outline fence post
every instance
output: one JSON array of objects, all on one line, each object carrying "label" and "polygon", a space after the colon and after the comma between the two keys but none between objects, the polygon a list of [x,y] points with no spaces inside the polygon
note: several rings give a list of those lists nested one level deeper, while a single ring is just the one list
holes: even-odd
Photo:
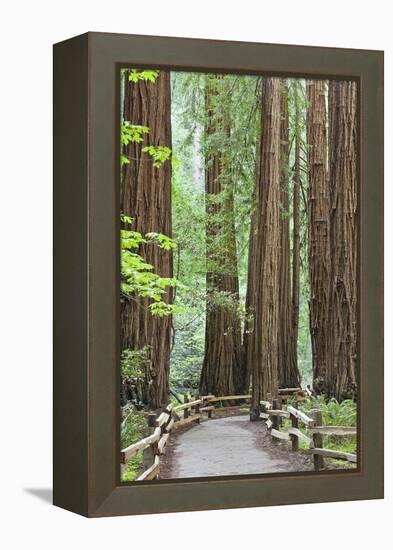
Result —
[{"label": "fence post", "polygon": [[[291,435],[292,447],[292,451],[298,451],[299,449],[299,439],[296,435],[292,434]],[[297,428],[298,428],[298,423],[299,425],[298,419],[295,415],[291,414],[291,421],[292,427]],[[298,404],[297,400],[293,402],[293,406],[296,410],[298,408]]]},{"label": "fence post", "polygon": [[[277,409],[283,410],[283,400],[281,396],[278,396],[277,401]],[[282,426],[283,422],[283,418],[282,417],[278,417],[278,429]]]},{"label": "fence post", "polygon": [[[154,455],[153,450],[151,446],[148,446],[143,452],[143,462],[144,470],[148,469],[153,464],[154,460]],[[157,415],[155,412],[149,412],[147,416],[147,425],[148,423],[147,431],[147,435],[151,435],[154,432]]]},{"label": "fence post", "polygon": [[[272,428],[278,430],[279,430],[280,426],[280,418],[276,415],[272,415]],[[272,410],[276,410],[279,408],[278,399],[276,399],[276,398],[272,400]],[[275,438],[271,438],[274,443],[276,443],[278,442]]]},{"label": "fence post", "polygon": [[[322,413],[320,409],[310,409],[310,417],[314,419],[316,426],[322,426],[323,421],[322,420]],[[313,454],[314,465],[314,469],[317,471],[323,469],[324,465],[323,457],[319,455]],[[323,448],[323,434],[313,434],[313,440],[314,448]]]},{"label": "fence post", "polygon": [[[198,415],[200,414],[200,405],[199,403],[195,405],[195,414]],[[200,419],[199,417],[196,421],[197,424],[200,424]],[[197,394],[196,397],[197,400],[200,399],[199,394]]]},{"label": "fence post", "polygon": [[[184,419],[188,418],[189,414],[189,409],[187,408],[185,408],[183,413],[183,417]],[[187,395],[185,395],[184,398],[184,404],[188,403],[189,401],[189,399]]]},{"label": "fence post", "polygon": [[[208,413],[208,418],[211,419],[213,414],[213,410],[209,410]],[[207,406],[214,406],[213,403],[214,402],[211,402],[207,401]]]},{"label": "fence post", "polygon": [[167,427],[170,422],[171,422],[172,416],[172,409],[170,408],[166,408],[165,411],[168,415],[168,417],[167,421],[163,424],[162,433],[163,434],[168,433],[167,431]]},{"label": "fence post", "polygon": [[147,419],[148,421],[149,434],[151,434],[154,432],[157,415],[155,412],[149,412],[148,415]]}]

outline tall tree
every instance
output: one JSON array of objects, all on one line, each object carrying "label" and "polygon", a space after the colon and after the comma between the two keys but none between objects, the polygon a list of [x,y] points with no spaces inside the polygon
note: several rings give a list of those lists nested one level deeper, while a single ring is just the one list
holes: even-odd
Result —
[{"label": "tall tree", "polygon": [[293,329],[292,301],[290,247],[290,206],[289,173],[289,125],[288,102],[288,85],[287,80],[283,79],[281,85],[281,97],[280,148],[280,244],[279,271],[279,320],[278,343],[278,374],[279,384],[281,388],[298,387],[300,380],[297,364],[296,344]]},{"label": "tall tree", "polygon": [[[246,384],[244,384],[248,390],[252,377],[252,371],[254,352],[254,338],[253,334],[254,330],[255,311],[254,307],[255,305],[256,263],[256,217],[255,192],[254,194],[251,210],[250,219],[250,230],[248,248],[247,290],[246,292],[245,309],[246,314],[245,317],[243,335],[243,362],[245,373]],[[258,180],[258,176],[255,178]]]},{"label": "tall tree", "polygon": [[295,110],[294,133],[295,146],[294,157],[293,190],[293,238],[292,261],[292,321],[293,353],[296,358],[296,368],[298,368],[297,361],[297,343],[299,331],[300,280],[300,186],[301,182],[300,163],[300,145],[301,141],[299,97],[298,92],[298,83],[295,79],[293,86]]},{"label": "tall tree", "polygon": [[309,304],[310,312],[310,331],[312,347],[313,379],[314,390],[326,393],[328,340],[329,304],[330,275],[329,204],[329,197],[327,167],[326,106],[325,80],[308,80],[307,85],[308,110],[307,116],[308,169],[309,179],[308,197],[309,263],[310,300]]},{"label": "tall tree", "polygon": [[356,297],[357,242],[356,220],[357,204],[357,191],[356,187],[357,177],[357,114],[356,82],[347,81],[329,81],[329,156],[330,178],[330,212],[331,282],[332,286],[330,298],[330,331],[328,365],[328,376],[329,394],[339,399],[356,397]]},{"label": "tall tree", "polygon": [[[130,162],[123,167],[121,192],[121,211],[133,220],[131,229],[144,234],[151,232],[162,233],[171,238],[172,232],[171,207],[171,162],[165,162],[160,166],[156,165],[149,153],[142,150],[147,146],[171,148],[171,111],[170,72],[160,71],[155,81],[140,79],[130,80],[126,73],[124,96],[124,120],[149,129],[143,142],[130,142],[124,152]],[[144,350],[148,358],[146,373],[148,388],[148,407],[155,409],[167,404],[169,393],[169,361],[171,338],[171,317],[154,317],[148,309],[149,301],[141,298],[124,298],[121,307],[121,349]],[[173,277],[173,263],[171,251],[149,244],[143,244],[138,251],[146,262],[154,267],[155,272],[162,277]],[[165,301],[171,303],[171,294],[169,290]]]},{"label": "tall tree", "polygon": [[[248,255],[247,262],[247,281],[245,305],[245,315],[243,331],[243,363],[245,375],[245,389],[248,393],[252,376],[252,360],[254,352],[253,349],[254,312],[255,280],[256,268],[255,264],[256,258],[256,194],[257,188],[256,183],[259,179],[261,149],[260,145],[261,137],[261,130],[260,125],[261,121],[262,85],[262,76],[257,79],[254,95],[254,104],[253,109],[255,113],[255,156],[253,160],[253,172],[248,176],[252,183],[251,202],[249,224]],[[245,232],[244,241],[247,238]]]},{"label": "tall tree", "polygon": [[207,263],[206,286],[206,314],[204,359],[201,373],[200,388],[201,393],[212,393],[218,395],[228,395],[243,391],[244,377],[242,366],[241,339],[241,327],[238,308],[239,302],[239,287],[235,230],[233,184],[231,178],[230,163],[227,153],[222,147],[223,138],[230,135],[229,120],[218,108],[223,79],[218,75],[206,78],[206,148],[207,152],[205,176],[206,208],[206,257]]},{"label": "tall tree", "polygon": [[253,315],[253,332],[249,335],[248,364],[252,365],[252,395],[250,417],[252,421],[260,418],[260,401],[266,398],[267,394],[276,394],[278,387],[278,345],[279,285],[280,210],[280,78],[263,78],[261,123],[262,133],[260,144],[260,164],[255,195],[255,228],[252,228],[254,241],[249,240],[254,249],[250,249],[250,254],[255,254],[255,259],[252,263],[248,301]]}]

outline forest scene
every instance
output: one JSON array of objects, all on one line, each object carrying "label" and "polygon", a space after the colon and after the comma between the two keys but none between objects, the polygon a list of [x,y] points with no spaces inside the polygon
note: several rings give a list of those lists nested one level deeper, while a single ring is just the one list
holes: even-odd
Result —
[{"label": "forest scene", "polygon": [[321,80],[253,75],[180,72],[151,69],[122,68],[120,76],[120,327],[121,478],[123,482],[181,478],[350,469],[357,468],[357,141],[357,83],[347,80]]}]

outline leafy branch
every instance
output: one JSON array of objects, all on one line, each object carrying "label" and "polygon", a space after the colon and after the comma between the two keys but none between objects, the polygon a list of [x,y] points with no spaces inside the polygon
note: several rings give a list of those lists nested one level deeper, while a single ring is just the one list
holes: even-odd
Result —
[{"label": "leafy branch", "polygon": [[159,75],[159,71],[155,70],[147,70],[141,71],[137,69],[131,69],[131,70],[128,77],[130,82],[132,82],[137,83],[139,80],[144,81],[149,81],[154,83]]},{"label": "leafy branch", "polygon": [[153,161],[153,167],[158,168],[166,161],[170,159],[172,153],[171,149],[165,146],[156,146],[149,145],[151,146],[145,146],[141,151],[148,153],[152,157]]},{"label": "leafy branch", "polygon": [[[140,232],[125,229],[121,229],[121,234],[121,291],[128,298],[133,300],[135,296],[149,299],[153,302],[149,304],[148,308],[152,315],[162,317],[177,313],[183,313],[183,308],[168,303],[164,301],[164,297],[168,289],[177,285],[177,280],[174,278],[162,277],[153,272],[154,266],[147,262],[136,252],[142,244],[154,244],[166,251],[176,248],[176,243],[169,237],[163,234],[154,232],[147,233],[144,237]],[[133,219],[128,216],[122,216],[121,221],[126,224],[131,224]]]}]

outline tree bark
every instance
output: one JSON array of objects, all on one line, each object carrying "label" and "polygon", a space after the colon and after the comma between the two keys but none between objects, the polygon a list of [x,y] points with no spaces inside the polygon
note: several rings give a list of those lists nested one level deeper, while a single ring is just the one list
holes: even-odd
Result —
[{"label": "tree bark", "polygon": [[295,159],[293,185],[293,239],[292,262],[292,325],[293,347],[293,352],[296,358],[296,368],[298,371],[297,356],[297,345],[299,329],[300,277],[300,182],[300,142],[301,138],[300,133],[300,116],[298,92],[298,84],[295,80],[294,87],[295,117]]},{"label": "tree bark", "polygon": [[300,378],[297,366],[297,358],[293,330],[291,275],[290,254],[290,219],[289,176],[289,126],[288,103],[288,82],[283,78],[281,85],[280,159],[280,247],[279,270],[279,322],[278,345],[278,374],[279,386],[285,388],[299,386]]},{"label": "tree bark", "polygon": [[[228,395],[244,391],[244,375],[242,366],[241,327],[238,310],[239,300],[239,289],[235,229],[233,185],[231,179],[229,162],[225,153],[213,147],[213,152],[207,156],[205,175],[206,209],[206,259],[207,263],[206,286],[206,307],[205,350],[200,382],[200,392],[204,394]],[[229,133],[228,122],[215,110],[219,89],[217,82],[207,80],[206,91],[206,111],[207,117],[206,134],[211,137],[218,133]]]},{"label": "tree bark", "polygon": [[356,398],[356,342],[357,338],[356,313],[357,282],[356,278],[357,264],[357,230],[356,225],[357,203],[357,86],[355,82],[345,81],[329,81],[329,130],[330,201],[331,209],[330,232],[331,262],[331,278],[332,288],[330,304],[330,334],[328,364],[329,394],[339,400],[347,398]]},{"label": "tree bark", "polygon": [[248,249],[248,260],[247,283],[247,287],[245,305],[245,317],[243,335],[243,362],[245,373],[245,385],[247,392],[252,378],[252,362],[254,354],[254,339],[253,335],[254,329],[255,312],[254,308],[255,304],[255,296],[256,268],[256,229],[255,195],[254,193],[250,217],[250,229]]},{"label": "tree bark", "polygon": [[256,254],[252,267],[253,271],[251,275],[252,291],[249,295],[250,308],[253,312],[253,332],[249,335],[251,343],[248,348],[248,364],[252,365],[252,394],[250,418],[254,420],[259,419],[260,409],[260,401],[266,398],[268,394],[275,396],[278,389],[278,326],[279,304],[279,258],[280,236],[280,168],[279,162],[280,154],[280,78],[263,78],[262,101],[262,133],[260,145],[260,165],[255,196],[256,197],[254,242],[250,242],[250,254]]},{"label": "tree bark", "polygon": [[312,347],[313,377],[313,385],[316,393],[327,393],[327,367],[330,275],[329,210],[329,197],[327,167],[326,110],[325,101],[325,80],[308,80],[307,85],[308,106],[307,125],[309,187],[308,194],[309,266],[310,298],[309,306],[310,312],[310,331]]},{"label": "tree bark", "polygon": [[[143,125],[150,129],[143,143],[130,143],[125,151],[131,162],[123,167],[121,193],[121,211],[134,220],[131,229],[142,233],[157,232],[172,237],[171,192],[171,161],[166,161],[160,168],[154,168],[152,159],[148,154],[142,152],[142,148],[147,145],[172,147],[170,72],[161,71],[155,82],[144,81],[130,82],[125,77],[124,110],[124,119],[136,125]],[[121,349],[141,350],[146,349],[148,357],[146,379],[148,386],[148,407],[155,409],[167,404],[169,397],[169,361],[171,338],[171,316],[160,318],[152,316],[148,309],[149,302],[145,299],[124,299],[121,306]],[[138,252],[146,262],[154,265],[154,272],[163,277],[173,277],[173,260],[171,251],[166,251],[154,244],[141,245]],[[169,290],[165,299],[170,303],[172,294]]]}]

